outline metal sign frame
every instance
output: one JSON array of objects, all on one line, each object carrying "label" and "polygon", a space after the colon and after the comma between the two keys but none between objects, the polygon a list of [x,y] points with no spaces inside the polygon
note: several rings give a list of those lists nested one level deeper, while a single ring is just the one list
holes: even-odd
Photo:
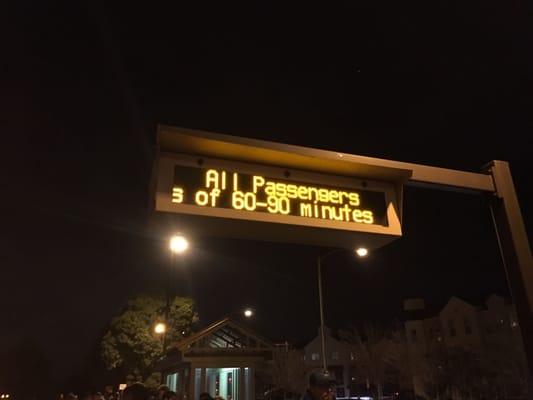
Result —
[{"label": "metal sign frame", "polygon": [[[504,161],[495,160],[483,167],[481,172],[469,172],[322,150],[271,142],[160,125],[157,134],[157,156],[151,184],[154,197],[159,163],[164,153],[200,154],[210,157],[319,172],[336,175],[342,175],[392,183],[395,187],[398,210],[398,220],[402,220],[403,185],[421,186],[439,190],[461,191],[491,197],[491,210],[510,289],[516,309],[529,366],[528,381],[529,388],[528,399],[533,400],[533,263],[530,246],[508,163]],[[154,206],[156,198],[152,198]]]}]

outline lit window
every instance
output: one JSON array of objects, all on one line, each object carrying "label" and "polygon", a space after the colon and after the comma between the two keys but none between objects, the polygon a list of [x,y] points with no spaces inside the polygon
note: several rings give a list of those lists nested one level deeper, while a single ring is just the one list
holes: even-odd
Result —
[{"label": "lit window", "polygon": [[315,361],[320,359],[320,357],[319,353],[312,353],[311,358],[311,359]]},{"label": "lit window", "polygon": [[354,353],[350,353],[350,360],[354,361],[356,359],[356,355]]},{"label": "lit window", "polygon": [[166,382],[168,387],[169,385],[170,390],[175,391],[179,390],[178,389],[179,381],[179,374],[177,373],[167,375],[167,376]]}]

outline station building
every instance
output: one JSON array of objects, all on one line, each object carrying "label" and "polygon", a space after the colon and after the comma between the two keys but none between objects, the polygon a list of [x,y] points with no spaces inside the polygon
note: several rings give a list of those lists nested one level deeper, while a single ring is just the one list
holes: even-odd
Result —
[{"label": "station building", "polygon": [[158,364],[158,369],[162,372],[163,380],[171,389],[183,395],[185,399],[193,399],[198,400],[201,392],[209,392],[213,397],[219,395],[226,400],[255,400],[265,390],[265,386],[273,358],[274,346],[270,341],[231,319],[226,318],[212,324],[201,331],[172,345],[166,357]]}]

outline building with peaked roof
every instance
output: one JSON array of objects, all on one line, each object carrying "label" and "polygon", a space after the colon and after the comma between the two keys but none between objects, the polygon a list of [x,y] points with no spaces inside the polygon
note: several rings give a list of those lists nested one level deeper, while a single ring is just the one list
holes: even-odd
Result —
[{"label": "building with peaked roof", "polygon": [[[473,305],[455,296],[451,297],[448,301],[440,310],[432,310],[426,306],[423,299],[409,299],[404,302],[405,320],[405,332],[407,340],[409,356],[413,362],[423,365],[425,361],[439,354],[448,354],[454,351],[461,350],[479,357],[481,355],[487,359],[502,361],[501,352],[506,351],[508,356],[502,357],[507,365],[500,365],[500,371],[506,369],[520,371],[522,363],[520,353],[523,353],[523,346],[514,305],[507,299],[494,293],[485,302],[484,306]],[[424,386],[422,374],[414,374],[413,383],[416,393],[424,395]],[[516,376],[506,380],[507,390],[519,391]]]},{"label": "building with peaked roof", "polygon": [[191,399],[198,400],[201,392],[208,392],[213,397],[217,395],[222,397],[226,400],[255,400],[264,389],[264,376],[273,357],[274,346],[270,341],[229,318],[225,318],[212,324],[201,331],[176,343],[170,344],[167,356],[158,364],[157,369],[162,372],[163,380],[171,389],[183,395],[183,399]]},{"label": "building with peaked roof", "polygon": [[[328,368],[336,383],[337,391],[337,397],[347,397],[349,392],[349,388],[353,374],[351,368],[353,364],[354,356],[352,353],[352,349],[348,343],[339,340],[333,337],[329,328],[325,328],[325,339],[326,361]],[[306,365],[310,371],[317,370],[322,370],[323,363],[320,331],[319,327],[317,336],[310,341],[304,348],[304,360]]]},{"label": "building with peaked roof", "polygon": [[515,340],[520,340],[516,311],[513,305],[501,296],[493,294],[487,300],[484,307],[473,305],[455,296],[451,297],[441,310],[437,312],[426,312],[426,307],[423,299],[409,299],[404,302],[404,309],[406,313],[405,330],[411,354],[425,354],[434,350],[439,347],[446,348],[460,347],[471,352],[479,353],[491,345],[493,341],[508,338]]}]

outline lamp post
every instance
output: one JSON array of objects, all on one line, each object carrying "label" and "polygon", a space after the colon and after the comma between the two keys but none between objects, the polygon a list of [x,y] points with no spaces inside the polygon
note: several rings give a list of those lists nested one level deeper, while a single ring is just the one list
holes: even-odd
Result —
[{"label": "lamp post", "polygon": [[175,268],[175,258],[183,255],[187,250],[189,246],[189,243],[185,237],[179,233],[170,238],[169,246],[171,253],[171,259],[169,271],[169,276],[166,293],[165,322],[165,323],[157,323],[154,329],[155,333],[163,335],[163,354],[166,350],[167,340],[167,332],[170,328],[169,324],[170,304],[170,287],[173,282],[173,275]]},{"label": "lamp post", "polygon": [[[318,287],[319,297],[320,319],[320,327],[321,345],[323,365],[323,372],[328,374],[327,365],[326,350],[324,326],[323,294],[322,291],[322,281],[321,266],[323,261],[330,256],[337,253],[343,251],[347,251],[344,249],[335,249],[317,257],[317,269]],[[368,250],[364,247],[360,247],[355,249],[355,253],[360,257],[364,257],[368,254]]]}]

